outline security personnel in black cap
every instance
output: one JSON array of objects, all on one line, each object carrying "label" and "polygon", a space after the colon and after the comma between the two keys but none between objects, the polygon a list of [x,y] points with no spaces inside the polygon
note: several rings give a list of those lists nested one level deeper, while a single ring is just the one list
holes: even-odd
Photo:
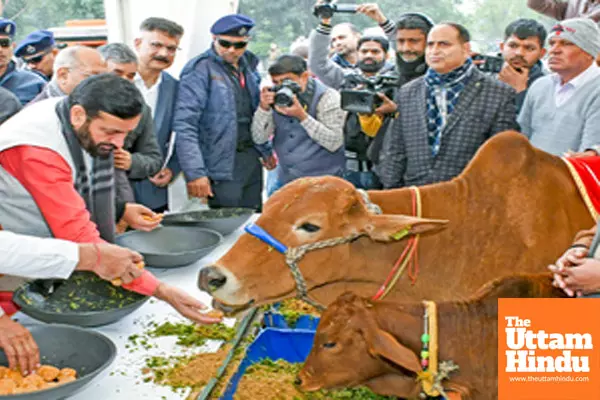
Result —
[{"label": "security personnel in black cap", "polygon": [[47,82],[39,76],[29,71],[19,70],[16,69],[16,63],[12,60],[14,45],[13,39],[16,29],[15,23],[11,20],[0,18],[0,86],[10,91],[17,96],[20,102],[24,105],[33,99],[42,90]]},{"label": "security personnel in black cap", "polygon": [[215,22],[211,29],[213,44],[209,50],[189,61],[182,71],[174,118],[174,130],[176,134],[176,153],[185,176],[189,196],[207,199],[211,208],[228,207],[246,207],[261,210],[262,174],[261,159],[268,168],[275,167],[270,145],[255,145],[252,140],[251,131],[252,118],[259,103],[260,91],[259,87],[260,77],[257,71],[258,58],[247,50],[250,30],[255,23],[245,15],[233,14],[224,17]]},{"label": "security personnel in black cap", "polygon": [[15,50],[15,56],[21,58],[32,72],[36,73],[48,81],[52,77],[54,61],[58,50],[56,47],[53,32],[45,30],[38,30],[30,34],[22,41],[19,44]]}]

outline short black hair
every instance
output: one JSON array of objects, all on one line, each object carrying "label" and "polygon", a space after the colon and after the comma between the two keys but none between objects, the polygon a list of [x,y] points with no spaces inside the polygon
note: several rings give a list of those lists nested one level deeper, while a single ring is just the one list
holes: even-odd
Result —
[{"label": "short black hair", "polygon": [[156,17],[151,17],[146,19],[142,22],[140,26],[140,30],[148,32],[158,31],[166,33],[169,37],[179,37],[183,36],[184,32],[184,28],[180,25],[175,22],[169,20],[164,18]]},{"label": "short black hair", "polygon": [[446,25],[452,27],[456,30],[457,30],[458,34],[459,41],[464,44],[465,43],[470,42],[471,38],[470,34],[467,28],[464,26],[458,23],[452,22],[443,22],[439,24],[436,26]]},{"label": "short black hair", "polygon": [[427,36],[429,32],[434,25],[433,21],[430,18],[423,14],[417,13],[408,13],[401,15],[396,24],[397,30],[412,30],[417,29],[422,31],[425,36]]},{"label": "short black hair", "polygon": [[271,76],[275,76],[282,75],[288,73],[292,73],[298,75],[302,75],[307,69],[307,62],[301,57],[296,55],[288,54],[284,54],[276,59],[274,63],[269,67],[268,72]]},{"label": "short black hair", "polygon": [[537,20],[521,18],[516,20],[512,22],[506,27],[504,40],[506,41],[508,38],[514,35],[521,40],[531,37],[538,37],[541,47],[544,47],[547,35],[547,32],[543,25],[536,21]]},{"label": "short black hair", "polygon": [[82,106],[86,111],[88,118],[95,118],[100,112],[104,112],[122,119],[131,119],[141,114],[144,103],[143,97],[140,92],[133,83],[113,74],[105,73],[86,78],[78,85],[68,97],[68,103],[69,109],[76,105]]},{"label": "short black hair", "polygon": [[368,42],[376,42],[380,44],[384,52],[388,53],[387,52],[389,49],[389,42],[386,37],[378,36],[363,36],[358,42],[357,49],[358,47],[359,50],[363,43]]}]

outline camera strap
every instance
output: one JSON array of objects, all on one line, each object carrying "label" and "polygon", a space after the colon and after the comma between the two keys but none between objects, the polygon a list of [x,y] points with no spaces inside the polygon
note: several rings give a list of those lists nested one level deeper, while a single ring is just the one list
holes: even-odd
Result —
[{"label": "camera strap", "polygon": [[297,95],[299,101],[305,110],[308,110],[315,94],[316,88],[316,84],[313,78],[309,78],[307,82],[306,90],[303,92]]}]

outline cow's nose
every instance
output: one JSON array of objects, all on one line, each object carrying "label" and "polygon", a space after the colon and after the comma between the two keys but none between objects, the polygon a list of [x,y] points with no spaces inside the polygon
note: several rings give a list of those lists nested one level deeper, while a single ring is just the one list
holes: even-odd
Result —
[{"label": "cow's nose", "polygon": [[225,275],[219,272],[218,268],[211,266],[204,268],[199,272],[198,287],[202,290],[211,293],[215,291],[226,284],[227,278]]},{"label": "cow's nose", "polygon": [[296,376],[294,383],[297,387],[298,386],[302,385],[302,380],[300,376],[298,376],[300,375]]}]

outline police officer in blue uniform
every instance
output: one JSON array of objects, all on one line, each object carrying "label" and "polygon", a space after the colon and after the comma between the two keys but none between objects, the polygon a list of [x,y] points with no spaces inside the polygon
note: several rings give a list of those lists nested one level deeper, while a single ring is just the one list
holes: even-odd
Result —
[{"label": "police officer in blue uniform", "polygon": [[0,86],[10,91],[17,96],[21,104],[25,105],[35,97],[42,90],[46,83],[44,79],[32,72],[21,70],[17,70],[15,61],[12,60],[15,45],[13,41],[14,35],[16,31],[16,26],[14,22],[8,19],[0,18]]},{"label": "police officer in blue uniform", "polygon": [[187,182],[188,196],[207,199],[210,208],[231,207],[246,207],[261,210],[262,173],[261,158],[270,168],[274,162],[269,144],[255,145],[252,139],[251,126],[254,113],[258,107],[260,95],[260,77],[257,71],[258,58],[247,50],[250,29],[254,26],[254,21],[237,13],[220,18],[212,27],[213,42],[210,49],[189,61],[182,71],[174,118],[174,130],[176,134],[176,153]]},{"label": "police officer in blue uniform", "polygon": [[15,50],[15,56],[21,58],[27,66],[27,69],[37,74],[47,81],[51,79],[53,72],[53,67],[56,56],[58,52],[53,33],[46,30],[38,30],[30,34],[23,40],[19,43]]}]

